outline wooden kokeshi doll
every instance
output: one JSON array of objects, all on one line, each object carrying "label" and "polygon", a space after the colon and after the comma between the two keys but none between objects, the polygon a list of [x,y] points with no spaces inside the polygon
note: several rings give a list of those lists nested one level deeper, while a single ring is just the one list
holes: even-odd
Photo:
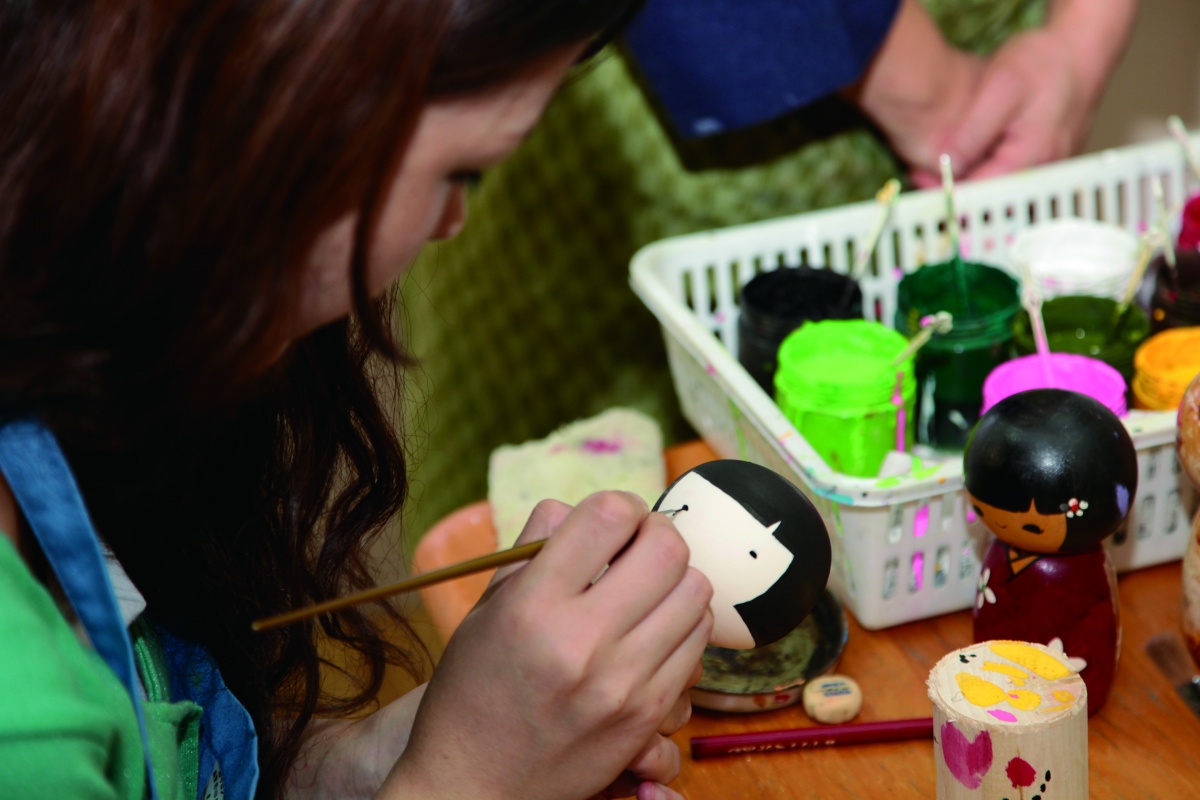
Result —
[{"label": "wooden kokeshi doll", "polygon": [[690,549],[689,564],[708,576],[713,588],[714,627],[709,642],[721,647],[737,649],[759,648],[779,640],[799,626],[823,596],[831,567],[831,549],[827,529],[817,509],[791,481],[765,467],[748,461],[725,459],[704,463],[684,473],[663,492],[653,509],[669,514]]},{"label": "wooden kokeshi doll", "polygon": [[[1200,513],[1193,518],[1190,537],[1183,556],[1182,571],[1183,612],[1181,628],[1193,659],[1200,667]],[[1200,488],[1200,377],[1194,379],[1185,392],[1178,411],[1178,457],[1184,471],[1193,484]]]},{"label": "wooden kokeshi doll", "polygon": [[1135,498],[1138,474],[1136,449],[1122,421],[1101,402],[1077,392],[1055,389],[1039,389],[1014,394],[993,406],[975,427],[964,454],[964,480],[972,510],[994,535],[983,561],[974,611],[974,640],[1010,639],[1049,645],[1066,653],[1088,686],[1089,714],[1103,707],[1115,676],[1120,641],[1115,571],[1103,542],[1124,522]]},{"label": "wooden kokeshi doll", "polygon": [[988,641],[957,650],[942,658],[929,673],[928,690],[933,706],[938,800],[1028,800],[1039,797],[1058,800],[1086,800],[1088,794],[1087,686],[1062,652],[1040,644],[1012,641]]}]

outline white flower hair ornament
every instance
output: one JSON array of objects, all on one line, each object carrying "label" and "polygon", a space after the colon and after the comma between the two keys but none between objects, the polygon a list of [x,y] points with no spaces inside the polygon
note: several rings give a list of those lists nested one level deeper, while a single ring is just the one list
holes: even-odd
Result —
[{"label": "white flower hair ornament", "polygon": [[1079,500],[1075,498],[1071,498],[1061,509],[1065,511],[1068,518],[1080,517],[1083,516],[1084,512],[1088,507],[1088,502],[1085,500]]}]

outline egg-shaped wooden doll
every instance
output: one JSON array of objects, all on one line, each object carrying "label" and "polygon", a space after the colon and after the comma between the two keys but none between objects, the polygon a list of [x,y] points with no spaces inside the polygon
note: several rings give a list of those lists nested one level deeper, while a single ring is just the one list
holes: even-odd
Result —
[{"label": "egg-shaped wooden doll", "polygon": [[1115,572],[1103,542],[1125,521],[1136,494],[1138,474],[1136,450],[1122,421],[1101,402],[1079,393],[1060,389],[1037,389],[1014,394],[992,407],[973,430],[964,455],[964,480],[971,508],[995,537],[984,556],[974,611],[974,641],[1008,639],[1046,644],[1065,653],[1087,684],[1089,715],[1103,707],[1115,675],[1119,645],[1119,627]]},{"label": "egg-shaped wooden doll", "polygon": [[653,509],[669,514],[691,550],[689,563],[707,576],[715,591],[711,605],[716,620],[710,642],[721,647],[742,649],[764,646],[783,638],[807,617],[824,592],[831,565],[831,548],[825,524],[816,508],[793,483],[771,470],[751,462],[729,459],[707,462],[683,474],[665,490]]},{"label": "egg-shaped wooden doll", "polygon": [[[1194,661],[1200,667],[1200,513],[1193,520],[1189,540],[1184,552],[1181,574],[1183,601],[1182,631]],[[1184,471],[1193,484],[1200,488],[1200,376],[1192,381],[1183,396],[1178,412],[1178,437],[1177,444],[1179,461]]]}]

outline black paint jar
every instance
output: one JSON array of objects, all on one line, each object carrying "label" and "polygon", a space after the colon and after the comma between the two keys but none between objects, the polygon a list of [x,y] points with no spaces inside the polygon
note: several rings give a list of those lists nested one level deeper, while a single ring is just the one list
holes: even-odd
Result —
[{"label": "black paint jar", "polygon": [[849,276],[826,269],[801,266],[784,267],[757,275],[744,286],[741,293],[738,332],[738,360],[770,397],[774,395],[773,377],[776,370],[778,349],[786,336],[806,322],[830,319],[859,319],[863,317],[861,287]]}]

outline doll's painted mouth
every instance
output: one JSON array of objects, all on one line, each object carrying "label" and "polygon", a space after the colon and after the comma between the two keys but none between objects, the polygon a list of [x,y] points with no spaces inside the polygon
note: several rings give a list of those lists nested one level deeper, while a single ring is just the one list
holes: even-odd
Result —
[{"label": "doll's painted mouth", "polygon": [[1027,524],[1022,527],[1022,529],[1028,532],[1036,534],[1040,534],[1044,532],[1042,528],[1034,524]]}]

